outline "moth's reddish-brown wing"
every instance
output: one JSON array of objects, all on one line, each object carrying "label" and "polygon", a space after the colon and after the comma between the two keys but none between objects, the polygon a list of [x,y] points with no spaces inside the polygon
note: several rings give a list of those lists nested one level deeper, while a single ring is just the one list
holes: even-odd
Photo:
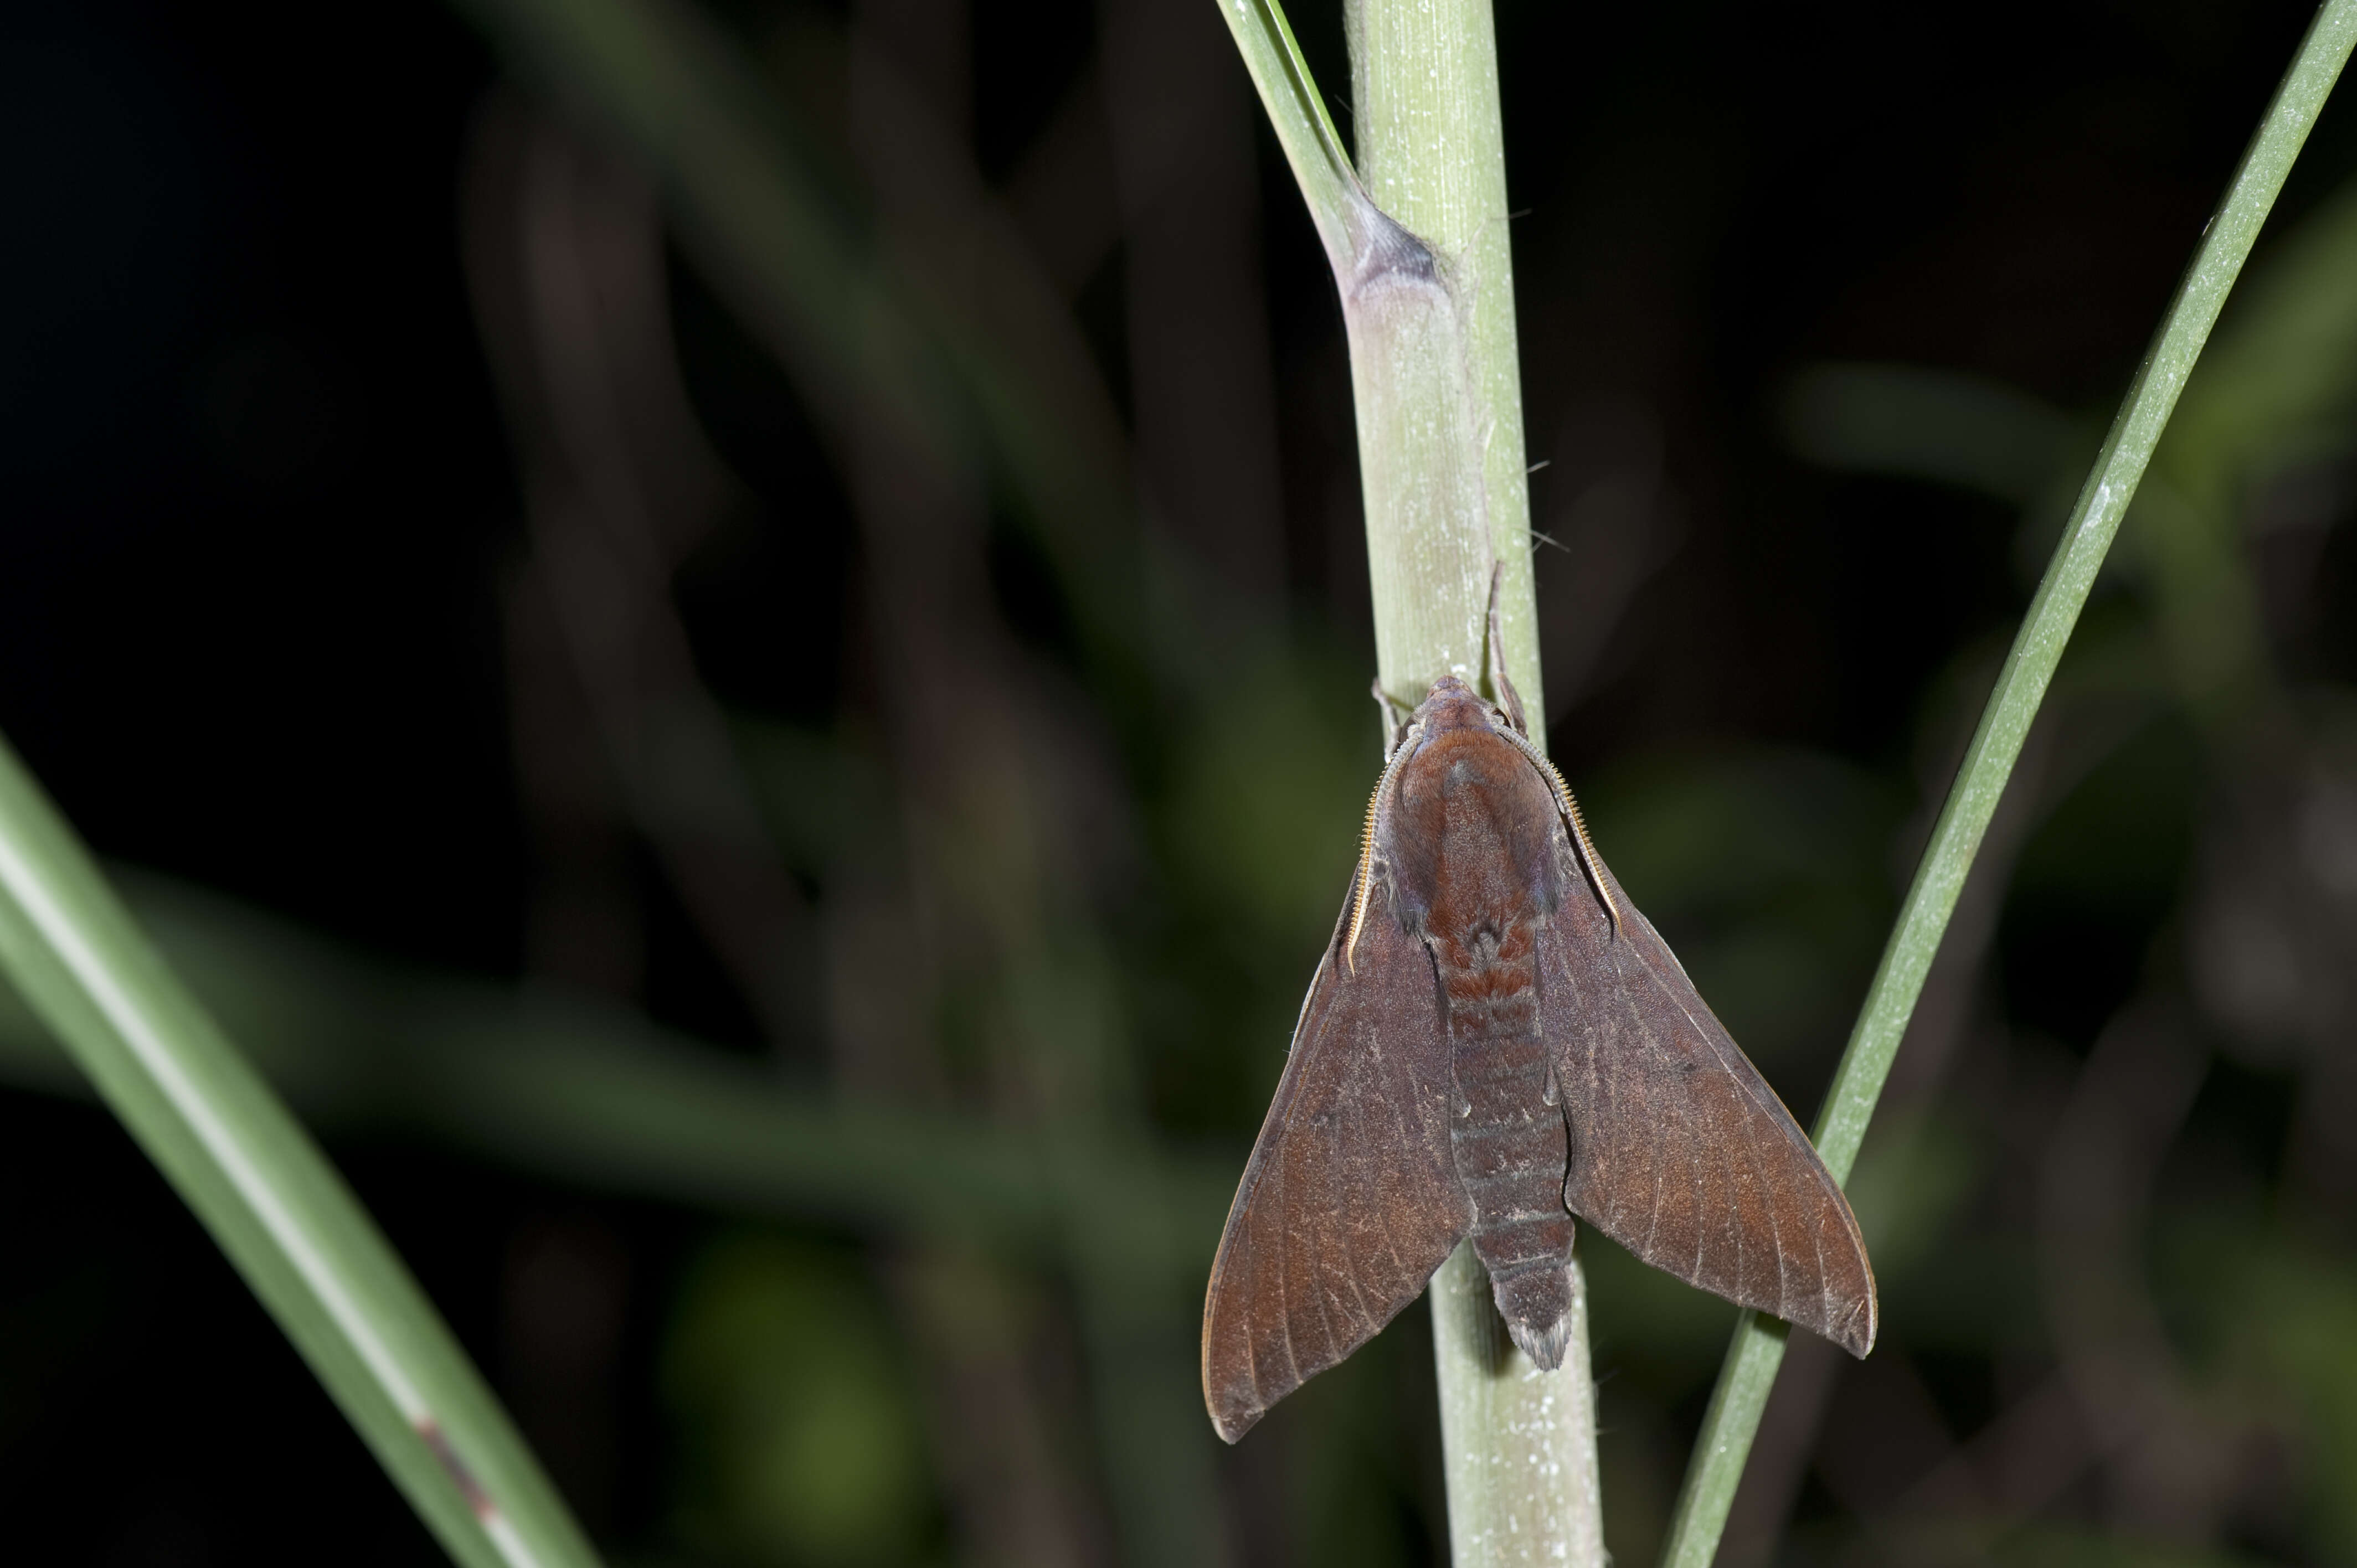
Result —
[{"label": "moth's reddish-brown wing", "polygon": [[1586,877],[1575,865],[1566,881],[1571,891],[1539,939],[1542,1026],[1553,1048],[1572,1144],[1566,1198],[1570,1208],[1649,1263],[1738,1304],[1778,1316],[1864,1357],[1876,1339],[1877,1305],[1872,1271],[1850,1208],[1807,1137],[1701,999],[1666,945],[1612,879],[1610,885],[1623,919],[1616,940]]},{"label": "moth's reddish-brown wing", "polygon": [[1354,966],[1343,958],[1351,899],[1306,999],[1285,1073],[1240,1186],[1213,1267],[1203,1319],[1202,1369],[1206,1403],[1221,1437],[1232,1444],[1276,1401],[1361,1345],[1415,1297],[1471,1225],[1471,1208],[1456,1175],[1448,1139],[1449,1058],[1434,970],[1422,942],[1400,929],[1378,889],[1357,940]]}]

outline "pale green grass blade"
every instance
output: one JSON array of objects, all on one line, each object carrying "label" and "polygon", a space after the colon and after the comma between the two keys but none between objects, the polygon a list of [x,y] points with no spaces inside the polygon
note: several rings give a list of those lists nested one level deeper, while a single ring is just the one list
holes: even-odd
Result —
[{"label": "pale green grass blade", "polygon": [[[468,1568],[571,1568],[598,1560],[440,1318],[331,1165],[146,941],[72,832],[4,741],[0,742],[0,966],[222,1248],[435,1534]],[[333,1561],[350,1542],[319,1541],[316,1556]],[[254,1487],[267,1496],[273,1478],[257,1469]]]},{"label": "pale green grass blade", "polygon": [[[2357,0],[2330,0],[2314,21],[2207,231],[2075,505],[2000,674],[1904,902],[1819,1119],[1815,1141],[1835,1177],[1846,1180],[1967,873],[2094,579],[2184,386],[2286,177],[2357,40]],[[1739,1323],[1695,1448],[1662,1559],[1666,1568],[1704,1568],[1713,1558],[1784,1348],[1784,1327],[1747,1313]]]}]

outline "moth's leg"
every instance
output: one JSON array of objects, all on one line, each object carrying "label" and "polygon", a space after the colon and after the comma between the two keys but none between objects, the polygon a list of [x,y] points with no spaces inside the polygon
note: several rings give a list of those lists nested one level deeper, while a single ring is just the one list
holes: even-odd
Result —
[{"label": "moth's leg", "polygon": [[1501,638],[1500,608],[1503,562],[1495,562],[1489,594],[1487,622],[1488,671],[1493,696],[1516,731],[1527,736],[1530,731],[1519,695],[1506,671]]},{"label": "moth's leg", "polygon": [[1385,728],[1384,756],[1387,759],[1395,751],[1405,730],[1410,716],[1410,710],[1394,701],[1384,691],[1378,678],[1371,683],[1371,693],[1379,705]]}]

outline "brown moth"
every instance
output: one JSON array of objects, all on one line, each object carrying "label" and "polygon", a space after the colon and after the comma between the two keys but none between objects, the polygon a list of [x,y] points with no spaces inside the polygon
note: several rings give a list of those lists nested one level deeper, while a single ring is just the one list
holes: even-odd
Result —
[{"label": "brown moth", "polygon": [[1340,918],[1307,995],[1284,1074],[1232,1206],[1207,1291],[1202,1348],[1204,1397],[1221,1437],[1233,1443],[1277,1400],[1352,1352],[1415,1298],[1456,1246],[1469,1236],[1513,1341],[1542,1369],[1559,1365],[1566,1342],[1576,1215],[1655,1266],[1742,1305],[1779,1316],[1864,1357],[1877,1336],[1873,1274],[1851,1208],[1806,1136],[1695,992],[1684,970],[1600,859],[1567,787],[1534,744],[1500,655],[1494,577],[1488,637],[1493,706],[1455,677],[1444,677],[1393,736]]}]

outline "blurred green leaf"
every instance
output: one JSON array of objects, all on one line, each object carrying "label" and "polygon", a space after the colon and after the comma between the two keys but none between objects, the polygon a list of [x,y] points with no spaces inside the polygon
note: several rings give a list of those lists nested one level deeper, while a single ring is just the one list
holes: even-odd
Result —
[{"label": "blurred green leaf", "polygon": [[2357,183],[2345,185],[2272,245],[2237,292],[2155,458],[2155,467],[2197,504],[2215,509],[2288,465],[2346,453],[2357,440],[2349,417],[2357,403]]},{"label": "blurred green leaf", "polygon": [[1690,1376],[1692,1368],[1707,1366],[1715,1350],[1723,1345],[1737,1311],[1723,1299],[1640,1262],[1594,1227],[1581,1227],[1577,1240],[1578,1254],[1588,1274],[1593,1341],[1598,1367],[1608,1369],[1641,1366],[1657,1372],[1674,1367]]},{"label": "blurred green leaf", "polygon": [[2183,883],[2205,795],[2205,758],[2197,736],[2174,716],[2145,725],[2064,795],[2024,846],[2009,897],[2140,915],[2170,904]]},{"label": "blurred green leaf", "polygon": [[1188,878],[1189,893],[1221,908],[1241,942],[1255,946],[1274,938],[1293,950],[1286,961],[1288,973],[1329,934],[1357,854],[1359,822],[1382,762],[1378,717],[1372,700],[1340,707],[1298,660],[1279,656],[1260,663],[1224,701],[1220,718],[1178,758],[1168,811],[1171,865]]},{"label": "blurred green leaf", "polygon": [[2264,1560],[2225,1551],[2185,1547],[2173,1543],[2065,1525],[2037,1524],[2007,1532],[1987,1552],[1987,1560],[2002,1568],[2254,1568]]},{"label": "blurred green leaf", "polygon": [[1953,483],[2025,506],[2046,498],[2059,480],[2067,483],[2093,452],[2097,437],[2068,415],[2025,392],[1989,379],[1928,367],[1824,362],[1803,370],[1787,386],[1777,409],[1787,439],[1796,453],[1827,468]]},{"label": "blurred green leaf", "polygon": [[888,864],[899,853],[896,786],[884,761],[851,736],[827,736],[741,714],[731,718],[734,737],[779,850],[797,872],[823,879],[828,872],[845,864],[870,866]]},{"label": "blurred green leaf", "polygon": [[2297,1423],[2293,1466],[2314,1539],[2327,1562],[2357,1562],[2357,1265],[2340,1249],[2251,1215],[2212,1214],[2175,1227],[2166,1252],[2177,1299],[2199,1302],[2206,1314],[2201,1335],[2212,1375],[2226,1378],[2244,1408],[2270,1405],[2293,1415]]},{"label": "blurred green leaf", "polygon": [[1655,756],[1634,758],[1589,781],[1583,792],[1599,844],[1648,915],[1674,919],[1706,907],[1769,901],[1798,884],[1853,887],[1862,880],[1884,881],[1887,838],[1900,812],[1886,784],[1850,764],[1813,752],[1764,749],[1708,756]]},{"label": "blurred green leaf", "polygon": [[681,1289],[663,1350],[662,1384],[684,1445],[683,1524],[685,1538],[726,1559],[842,1568],[913,1560],[933,1530],[936,1508],[914,1393],[882,1308],[860,1273],[840,1256],[770,1236],[735,1235],[713,1244],[694,1264]]},{"label": "blurred green leaf", "polygon": [[1630,759],[1581,784],[1598,843],[1642,909],[1665,933],[1710,1005],[1755,1060],[1789,1063],[1829,1046],[1839,1031],[1890,910],[1887,848],[1899,822],[1899,804],[1885,784],[1852,766],[1811,752],[1763,749],[1709,755],[1670,755]]},{"label": "blurred green leaf", "polygon": [[[1189,1262],[1209,1254],[1234,1179],[1229,1160],[1175,1160],[1130,1142],[1044,1152],[1034,1139],[967,1118],[841,1104],[780,1082],[775,1074],[592,998],[418,974],[358,958],[252,909],[156,878],[124,874],[131,898],[162,950],[251,1047],[257,1066],[312,1119],[330,1127],[396,1125],[419,1131],[492,1158],[597,1190],[653,1196],[737,1212],[794,1216],[953,1237],[1053,1257],[1071,1187],[1135,1216],[1137,1235]],[[0,1006],[0,1076],[47,1090],[66,1086],[56,1053],[26,1014]]]},{"label": "blurred green leaf", "polygon": [[1887,1290],[1897,1284],[1943,1245],[1959,1213],[1978,1190],[1990,1164],[1985,1147],[1966,1129],[1939,1116],[1921,1112],[1904,1118],[1886,1118],[1868,1139],[1846,1190],[1873,1260],[1878,1283]]},{"label": "blurred green leaf", "polygon": [[1215,723],[1198,728],[1149,795],[1147,825],[1162,880],[1150,921],[1129,933],[1128,963],[1158,1122],[1179,1133],[1247,1136],[1265,1111],[1297,1015],[1305,978],[1333,927],[1355,858],[1363,808],[1382,763],[1377,714],[1361,683],[1325,650],[1306,640],[1238,660],[1250,672],[1237,680]]},{"label": "blurred green leaf", "polygon": [[[700,7],[662,0],[455,0],[520,73],[601,124],[645,160],[663,182],[678,236],[705,278],[787,370],[819,422],[847,446],[865,429],[941,464],[944,472],[1000,475],[1056,571],[1098,677],[1116,684],[1186,684],[1204,668],[1204,648],[1175,632],[1184,619],[1170,609],[1192,582],[1189,570],[1140,538],[1121,419],[1069,310],[965,153],[944,136],[925,97],[872,58],[870,90],[896,94],[895,121],[922,153],[938,189],[922,212],[896,214],[936,226],[918,242],[895,244],[841,184],[794,106],[784,103],[740,44]],[[791,53],[811,56],[817,30],[804,19],[776,40]]]}]

